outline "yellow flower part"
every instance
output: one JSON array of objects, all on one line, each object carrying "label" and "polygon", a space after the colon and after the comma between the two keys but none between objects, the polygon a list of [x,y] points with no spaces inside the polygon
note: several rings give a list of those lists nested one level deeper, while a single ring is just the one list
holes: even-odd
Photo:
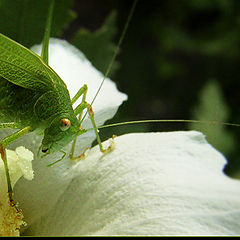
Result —
[{"label": "yellow flower part", "polygon": [[[2,160],[0,160],[0,236],[19,236],[20,232],[19,232],[21,225],[22,227],[25,223],[23,220],[23,215],[21,209],[18,208],[18,204],[14,205],[10,205],[7,190],[7,183],[5,173],[4,165]],[[12,186],[16,185],[15,184],[21,176],[29,180],[33,179],[33,174],[32,165],[31,161],[33,160],[33,156],[32,152],[21,146],[16,149],[16,151],[10,150],[6,150],[7,159],[9,168]]]}]

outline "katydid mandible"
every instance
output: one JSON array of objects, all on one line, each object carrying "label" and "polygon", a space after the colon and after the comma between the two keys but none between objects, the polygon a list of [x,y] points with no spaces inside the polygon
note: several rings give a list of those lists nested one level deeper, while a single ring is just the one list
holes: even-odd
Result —
[{"label": "katydid mandible", "polygon": [[[57,74],[48,64],[48,48],[50,33],[50,28],[54,5],[54,0],[50,3],[43,43],[41,57],[31,51],[18,43],[1,34],[0,35],[0,119],[5,123],[0,123],[0,128],[4,128],[21,129],[0,141],[0,151],[4,164],[7,179],[9,199],[11,204],[15,204],[12,198],[12,190],[5,149],[10,144],[17,139],[29,132],[39,129],[44,131],[44,136],[40,148],[45,155],[54,152],[59,151],[77,137],[87,131],[81,127],[83,110],[87,109],[88,114],[93,126],[101,152],[106,153],[112,150],[112,144],[106,149],[103,148],[94,119],[94,115],[91,104],[86,103],[87,85],[82,86],[71,100],[67,87],[63,81]],[[107,71],[103,80],[107,77],[108,73],[115,58],[133,12],[137,1],[135,1],[129,15],[129,18],[125,27]],[[81,103],[73,110],[72,104],[76,102],[79,97],[83,97]]]}]

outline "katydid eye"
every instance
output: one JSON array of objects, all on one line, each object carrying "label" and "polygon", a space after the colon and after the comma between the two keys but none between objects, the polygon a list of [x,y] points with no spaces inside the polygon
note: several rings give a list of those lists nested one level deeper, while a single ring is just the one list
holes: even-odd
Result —
[{"label": "katydid eye", "polygon": [[68,128],[69,130],[69,128],[71,125],[71,123],[69,119],[65,118],[64,118],[60,120],[60,128],[62,131],[66,131]]}]

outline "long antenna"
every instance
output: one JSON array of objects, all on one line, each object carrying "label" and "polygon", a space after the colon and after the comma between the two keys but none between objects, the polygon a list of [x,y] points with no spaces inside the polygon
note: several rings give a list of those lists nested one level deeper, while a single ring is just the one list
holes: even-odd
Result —
[{"label": "long antenna", "polygon": [[97,91],[95,96],[92,101],[91,104],[92,105],[100,91],[105,80],[108,76],[114,62],[116,57],[119,52],[120,47],[125,36],[130,22],[132,17],[135,10],[136,5],[138,0],[134,0],[134,1],[129,14],[120,38],[118,42],[117,47],[115,49],[114,53],[106,71],[103,79]]},{"label": "long antenna", "polygon": [[[170,123],[168,122],[175,123],[196,123],[207,124],[222,125],[236,127],[240,127],[240,124],[235,123],[231,123],[215,121],[197,120],[183,119],[179,119],[173,120],[175,119],[148,119],[146,120],[138,120],[128,121],[116,123],[109,124],[107,125],[99,126],[98,129],[113,127],[124,125],[136,124],[151,123]],[[88,129],[85,129],[88,131],[94,129],[92,128]]]},{"label": "long antenna", "polygon": [[[132,18],[138,0],[134,0],[133,4],[130,10],[127,20],[125,24],[120,38],[114,51],[114,53],[109,64],[105,73],[102,81],[91,103],[91,105],[93,104],[101,89],[103,85],[105,80],[108,76],[109,74],[116,57],[119,52],[120,47],[125,36],[130,22]],[[84,120],[87,114],[87,111],[81,120],[81,123]]]}]

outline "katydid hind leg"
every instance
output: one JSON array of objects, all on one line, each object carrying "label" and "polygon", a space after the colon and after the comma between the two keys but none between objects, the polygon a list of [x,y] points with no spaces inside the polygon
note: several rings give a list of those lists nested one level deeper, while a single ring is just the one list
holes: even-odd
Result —
[{"label": "katydid hind leg", "polygon": [[14,201],[12,195],[13,195],[13,191],[11,183],[9,170],[7,160],[6,150],[5,147],[0,144],[0,152],[2,160],[3,160],[5,172],[7,182],[8,192],[9,200],[11,205],[14,205]]},{"label": "katydid hind leg", "polygon": [[0,152],[2,160],[3,160],[6,177],[8,190],[9,200],[11,205],[14,205],[13,196],[12,198],[13,192],[10,176],[7,159],[6,151],[6,147],[13,142],[30,131],[32,127],[28,126],[24,128],[6,137],[0,141]]}]

